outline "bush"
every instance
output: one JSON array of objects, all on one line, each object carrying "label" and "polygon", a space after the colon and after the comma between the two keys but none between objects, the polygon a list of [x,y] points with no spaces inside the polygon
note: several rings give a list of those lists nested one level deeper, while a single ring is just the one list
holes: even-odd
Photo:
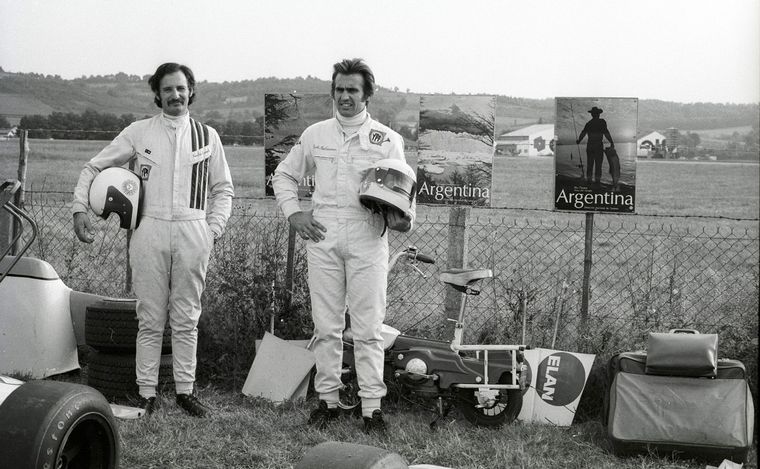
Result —
[{"label": "bush", "polygon": [[274,326],[275,336],[286,339],[302,339],[310,337],[313,327],[310,317],[310,305],[304,279],[297,278],[306,274],[306,263],[302,248],[294,257],[294,278],[292,284],[301,287],[289,292],[285,280],[286,250],[282,244],[287,244],[288,232],[287,222],[281,218],[253,227],[254,218],[248,217],[245,223],[237,224],[235,232],[226,234],[220,245],[216,246],[207,277],[207,285],[203,298],[203,312],[199,325],[198,362],[198,380],[241,389],[255,356],[255,342]]}]

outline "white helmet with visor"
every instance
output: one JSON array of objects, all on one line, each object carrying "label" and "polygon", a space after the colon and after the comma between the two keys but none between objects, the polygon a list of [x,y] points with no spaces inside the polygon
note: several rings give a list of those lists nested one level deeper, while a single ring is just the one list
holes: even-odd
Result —
[{"label": "white helmet with visor", "polygon": [[134,173],[122,167],[113,167],[102,170],[94,179],[89,189],[89,200],[90,206],[94,213],[106,220],[111,213],[116,213],[120,219],[120,227],[131,230],[136,228],[139,223],[142,194],[141,179]]},{"label": "white helmet with visor", "polygon": [[[388,222],[387,214],[389,209],[395,209],[402,215],[404,219],[411,220],[411,209],[416,193],[416,175],[413,169],[405,162],[399,159],[384,159],[377,162],[365,175],[360,186],[359,195],[361,203],[370,209],[383,214]],[[390,229],[398,230],[400,229],[389,222]],[[407,228],[399,231],[406,231]]]}]

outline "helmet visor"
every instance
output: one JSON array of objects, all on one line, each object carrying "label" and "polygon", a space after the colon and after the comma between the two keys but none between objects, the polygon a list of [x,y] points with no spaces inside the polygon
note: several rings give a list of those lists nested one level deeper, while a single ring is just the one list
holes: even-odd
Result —
[{"label": "helmet visor", "polygon": [[402,172],[392,168],[384,168],[372,168],[369,175],[377,184],[385,187],[395,192],[402,194],[410,200],[413,200],[415,191],[416,184],[413,178]]}]

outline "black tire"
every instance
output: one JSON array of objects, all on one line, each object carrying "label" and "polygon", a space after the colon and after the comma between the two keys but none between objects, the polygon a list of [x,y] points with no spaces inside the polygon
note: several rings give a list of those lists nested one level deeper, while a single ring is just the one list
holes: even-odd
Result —
[{"label": "black tire", "polygon": [[[109,399],[123,399],[138,396],[138,387],[136,383],[135,355],[110,354],[94,352],[89,357],[87,372],[87,384],[96,389]],[[158,384],[160,389],[174,384],[172,364],[172,355],[162,355],[160,360]]]},{"label": "black tire", "polygon": [[[474,425],[484,427],[498,427],[513,422],[518,416],[522,406],[523,397],[519,389],[502,390],[499,398],[493,406],[489,407],[476,407],[478,403],[475,389],[470,389],[460,388],[456,390],[457,398],[457,406],[467,420]],[[511,375],[503,375],[499,382],[501,384],[506,384],[511,382]]]},{"label": "black tire", "polygon": [[[138,329],[138,321],[136,315],[136,301],[111,301],[105,300],[96,303],[86,308],[85,327],[85,343],[99,352],[134,354],[136,349],[136,341]],[[172,353],[171,342],[171,329],[167,324],[164,330],[162,345],[162,354],[168,354]]]},{"label": "black tire", "polygon": [[88,386],[57,381],[32,381],[19,386],[0,406],[0,465],[10,468],[25,468],[110,469],[118,466],[119,446],[118,435],[110,406],[102,394]]}]

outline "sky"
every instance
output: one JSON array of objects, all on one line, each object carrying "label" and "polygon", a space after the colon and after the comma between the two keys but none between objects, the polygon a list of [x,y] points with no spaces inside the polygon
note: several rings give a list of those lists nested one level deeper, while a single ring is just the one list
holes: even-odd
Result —
[{"label": "sky", "polygon": [[150,75],[161,62],[172,61],[188,64],[200,81],[220,82],[272,77],[287,78],[312,76],[329,81],[333,63],[345,57],[363,57],[374,70],[378,86],[420,93],[487,93],[529,98],[608,96],[684,102],[760,103],[760,2],[756,0],[261,0],[23,0],[0,0],[0,65],[5,71],[43,73],[67,78],[120,73]]}]

